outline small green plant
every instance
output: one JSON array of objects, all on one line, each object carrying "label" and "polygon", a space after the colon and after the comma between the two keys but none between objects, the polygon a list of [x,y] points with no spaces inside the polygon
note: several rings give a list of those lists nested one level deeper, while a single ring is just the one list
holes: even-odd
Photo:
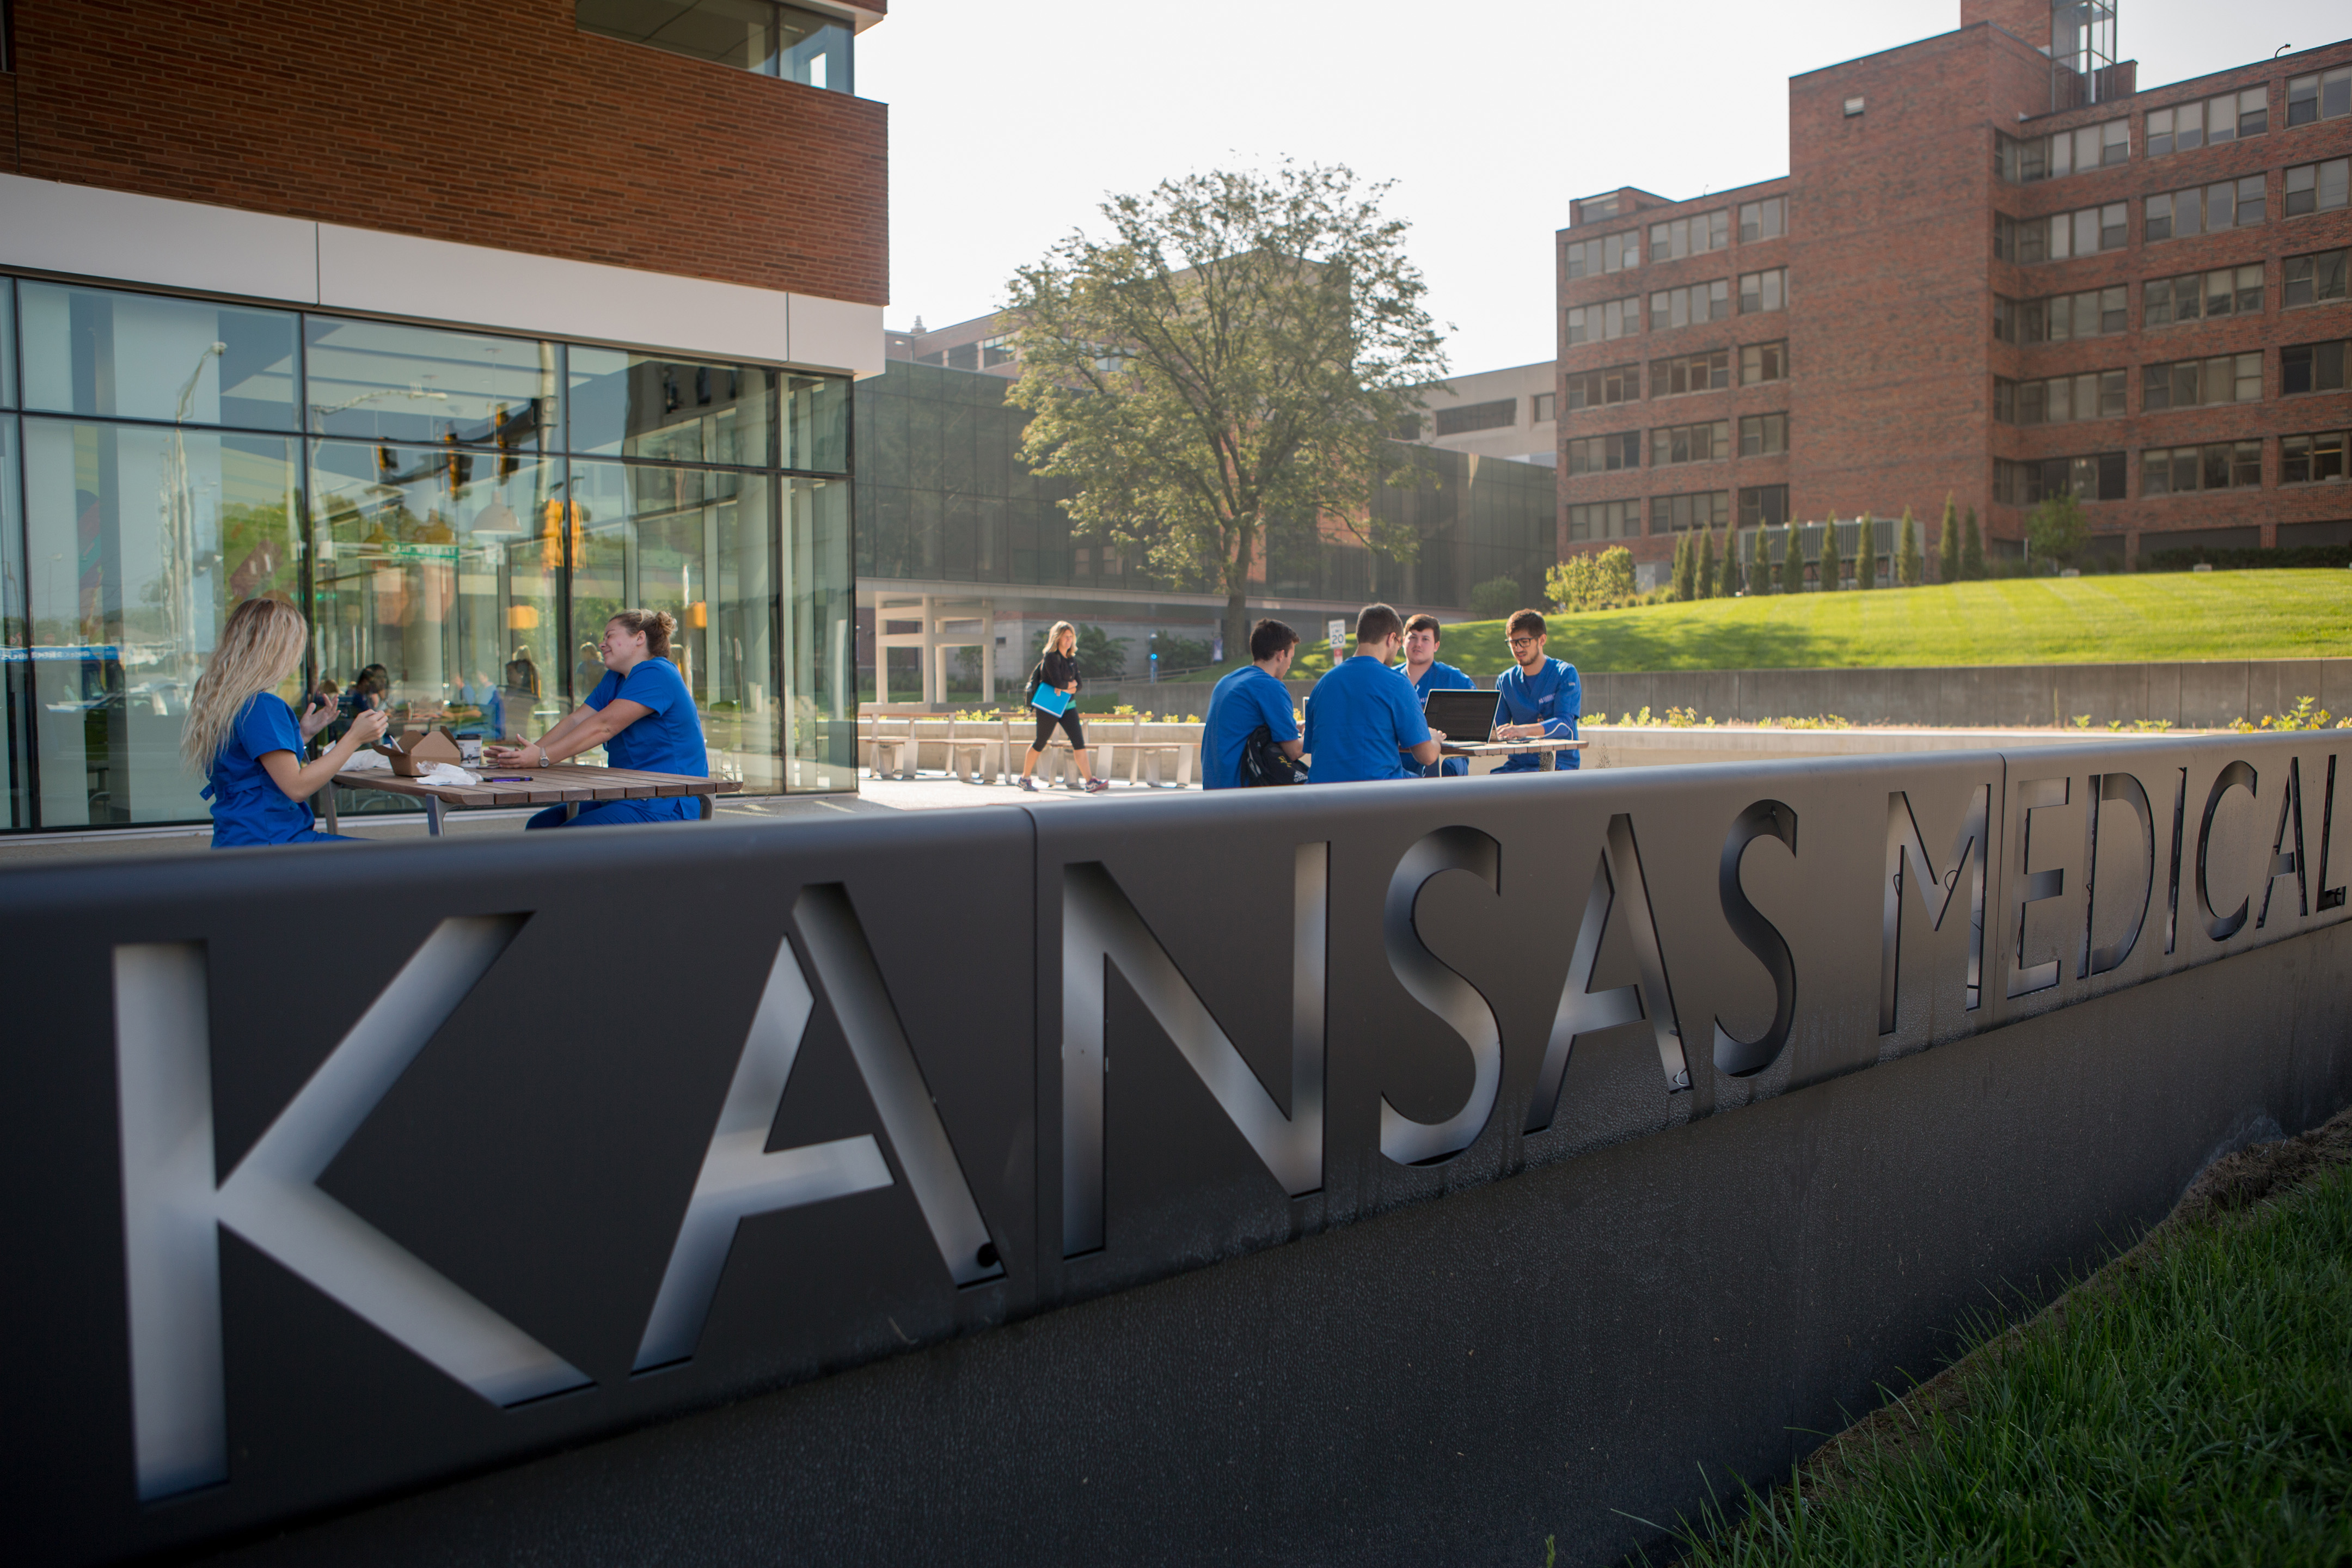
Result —
[{"label": "small green plant", "polygon": [[2315,708],[2315,698],[2305,696],[2299,699],[2286,714],[2266,716],[2261,722],[2259,728],[2284,731],[2312,731],[2331,729],[2352,729],[2352,715],[2338,721],[2326,710]]},{"label": "small green plant", "polygon": [[1982,580],[1986,575],[1982,537],[1973,505],[1967,510],[1961,553],[1961,576],[1966,580]]},{"label": "small green plant", "polygon": [[1689,533],[1677,534],[1671,577],[1671,598],[1675,602],[1689,602],[1696,597],[1695,542]]},{"label": "small green plant", "polygon": [[1702,600],[1716,596],[1718,584],[1714,530],[1710,529],[1704,531],[1696,570],[1696,596]]},{"label": "small green plant", "polygon": [[1906,506],[1899,528],[1895,575],[1899,585],[1908,587],[1919,586],[1925,574],[1919,531],[1911,509]]},{"label": "small green plant", "polygon": [[1843,588],[1844,563],[1839,543],[1837,525],[1833,517],[1823,528],[1819,563],[1819,581],[1823,591],[1836,591]]},{"label": "small green plant", "polygon": [[1804,563],[1802,547],[1797,529],[1791,525],[1783,531],[1783,546],[1779,575],[1778,591],[1785,595],[1802,594],[1804,587]]},{"label": "small green plant", "polygon": [[1737,532],[1727,530],[1726,548],[1722,561],[1722,576],[1717,592],[1719,597],[1729,599],[1739,596],[1742,593],[1745,576],[1739,556],[1739,537]]},{"label": "small green plant", "polygon": [[1939,529],[1937,581],[1944,583],[1958,582],[1961,573],[1961,552],[1958,512],[1954,494],[1948,492]]},{"label": "small green plant", "polygon": [[1475,617],[1481,620],[1496,619],[1508,616],[1521,606],[1523,595],[1517,579],[1505,574],[1472,585],[1471,605]]},{"label": "small green plant", "polygon": [[1866,513],[1859,519],[1859,539],[1856,558],[1855,586],[1859,589],[1874,589],[1877,585],[1878,557],[1875,542],[1875,524],[1873,517]]},{"label": "small green plant", "polygon": [[2074,716],[2072,720],[2071,724],[2072,728],[2078,730],[2087,730],[2091,727],[2092,716],[2087,714]]}]

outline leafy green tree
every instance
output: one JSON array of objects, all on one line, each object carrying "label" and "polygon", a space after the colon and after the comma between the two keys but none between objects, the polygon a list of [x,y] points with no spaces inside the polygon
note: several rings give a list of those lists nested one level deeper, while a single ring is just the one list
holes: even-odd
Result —
[{"label": "leafy green tree", "polygon": [[1677,535],[1672,574],[1672,597],[1677,602],[1689,602],[1696,597],[1695,541],[1687,531]]},{"label": "leafy green tree", "polygon": [[1602,608],[1630,604],[1637,595],[1634,563],[1630,550],[1622,546],[1614,546],[1601,552],[1594,562],[1595,584]]},{"label": "leafy green tree", "polygon": [[2087,524],[2076,498],[2069,491],[2063,491],[2041,500],[2027,517],[2027,536],[2032,554],[2061,567],[2074,564],[2087,537]]},{"label": "leafy green tree", "polygon": [[1857,552],[1855,585],[1859,589],[1874,589],[1876,585],[1878,555],[1876,547],[1874,518],[1866,513],[1858,520],[1859,538]]},{"label": "leafy green tree", "polygon": [[1962,576],[1968,580],[1982,580],[1986,574],[1983,543],[1975,510],[1972,505],[1967,510],[1962,554]]},{"label": "leafy green tree", "polygon": [[1937,570],[1937,581],[1944,583],[1957,582],[1960,579],[1961,561],[1960,531],[1955,497],[1948,492],[1940,526]]},{"label": "leafy green tree", "polygon": [[1800,532],[1796,525],[1792,524],[1784,529],[1782,555],[1780,573],[1779,591],[1784,594],[1801,594],[1804,588],[1804,563]]},{"label": "leafy green tree", "polygon": [[1726,546],[1722,565],[1722,578],[1717,595],[1727,598],[1739,596],[1743,586],[1743,574],[1739,554],[1740,549],[1739,537],[1736,530],[1727,530]]},{"label": "leafy green tree", "polygon": [[1838,534],[1838,525],[1833,518],[1824,524],[1820,554],[1818,574],[1822,588],[1825,591],[1842,590],[1844,586],[1844,561]]},{"label": "leafy green tree", "polygon": [[1503,575],[1474,584],[1471,590],[1471,607],[1475,618],[1481,620],[1497,619],[1510,615],[1521,605],[1525,598],[1517,578]]},{"label": "leafy green tree", "polygon": [[1405,224],[1379,211],[1386,184],[1361,185],[1349,169],[1285,163],[1269,173],[1214,172],[1164,182],[1144,195],[1114,195],[1101,206],[1108,237],[1074,233],[1012,279],[1003,323],[1016,337],[1022,370],[1007,398],[1032,413],[1022,453],[1034,472],[1071,481],[1075,494],[1063,503],[1079,537],[1108,539],[1170,579],[1213,582],[1226,595],[1224,638],[1228,648],[1246,647],[1250,572],[1279,546],[1309,543],[1333,521],[1391,560],[1410,559],[1416,541],[1411,527],[1371,519],[1373,487],[1412,475],[1411,450],[1389,438],[1445,368],[1440,335],[1422,304],[1426,284],[1403,252]]},{"label": "leafy green tree", "polygon": [[1717,569],[1714,532],[1711,528],[1705,531],[1701,541],[1700,552],[1696,573],[1697,596],[1703,600],[1716,596],[1717,586]]},{"label": "leafy green tree", "polygon": [[1558,610],[1573,613],[1591,607],[1594,559],[1590,553],[1580,552],[1569,555],[1547,573],[1546,592],[1549,602]]},{"label": "leafy green tree", "polygon": [[1911,509],[1906,505],[1902,517],[1894,574],[1899,585],[1907,587],[1920,585],[1924,575],[1924,561],[1918,527]]}]

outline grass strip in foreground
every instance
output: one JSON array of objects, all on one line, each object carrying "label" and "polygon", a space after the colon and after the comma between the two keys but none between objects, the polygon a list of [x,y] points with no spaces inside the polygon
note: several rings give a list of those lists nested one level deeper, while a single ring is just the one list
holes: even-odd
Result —
[{"label": "grass strip in foreground", "polygon": [[2219,1161],[2162,1227],[2030,1322],[1984,1338],[1965,1360],[1831,1443],[1784,1486],[1684,1543],[1684,1563],[1706,1565],[1933,1563],[2312,1564],[2352,1563],[2352,1114],[2315,1131]]}]

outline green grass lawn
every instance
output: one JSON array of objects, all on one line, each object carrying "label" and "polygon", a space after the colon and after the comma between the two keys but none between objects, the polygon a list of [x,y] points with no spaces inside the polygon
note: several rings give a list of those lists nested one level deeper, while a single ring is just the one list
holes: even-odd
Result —
[{"label": "green grass lawn", "polygon": [[1705,1568],[1885,1563],[2315,1564],[2352,1563],[2352,1168],[2339,1167],[2248,1215],[2190,1222],[2074,1300],[1958,1369],[1950,1415],[1932,1405],[1917,1440],[1872,1453],[1806,1483],[1801,1505],[1784,1488],[1681,1560]]},{"label": "green grass lawn", "polygon": [[[2007,579],[1924,587],[1704,601],[1572,616],[1549,615],[1550,653],[1591,672],[1679,669],[1989,665],[2352,657],[2352,572],[2306,569]],[[1440,657],[1476,676],[1492,677],[1508,665],[1501,621],[1448,625]],[[1304,649],[1294,673],[1311,676],[1328,665],[1319,643],[1311,657]]]}]

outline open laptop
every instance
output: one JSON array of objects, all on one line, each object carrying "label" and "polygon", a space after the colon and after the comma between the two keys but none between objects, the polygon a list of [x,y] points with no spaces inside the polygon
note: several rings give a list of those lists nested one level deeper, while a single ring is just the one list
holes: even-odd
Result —
[{"label": "open laptop", "polygon": [[1424,695],[1424,719],[1430,728],[1458,742],[1475,743],[1488,742],[1498,718],[1499,699],[1494,690],[1437,689]]}]

